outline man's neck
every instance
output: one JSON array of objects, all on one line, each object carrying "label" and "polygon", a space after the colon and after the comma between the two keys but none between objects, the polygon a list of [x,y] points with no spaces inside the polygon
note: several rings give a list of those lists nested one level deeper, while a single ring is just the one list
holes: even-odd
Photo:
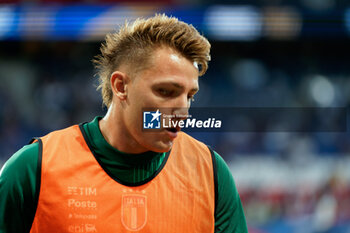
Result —
[{"label": "man's neck", "polygon": [[132,136],[128,130],[125,126],[123,115],[119,111],[115,111],[116,106],[112,103],[108,110],[106,115],[99,121],[99,127],[102,134],[106,141],[112,146],[122,152],[130,154],[139,154],[147,151],[147,149],[141,146]]}]

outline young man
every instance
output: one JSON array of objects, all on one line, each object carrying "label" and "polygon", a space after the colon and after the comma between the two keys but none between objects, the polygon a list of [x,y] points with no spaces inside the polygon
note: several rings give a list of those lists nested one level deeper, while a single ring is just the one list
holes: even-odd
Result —
[{"label": "young man", "polygon": [[138,19],[133,24],[122,27],[118,33],[109,34],[101,48],[101,55],[94,60],[99,70],[100,86],[104,103],[109,110],[103,118],[97,117],[91,122],[53,132],[22,148],[7,161],[1,171],[0,180],[0,232],[7,232],[194,232],[248,232],[240,199],[228,167],[219,155],[200,142],[175,128],[153,132],[142,131],[142,112],[144,108],[166,108],[172,114],[186,114],[192,99],[198,90],[198,76],[205,73],[209,59],[210,43],[191,26],[174,18],[163,15],[157,15],[146,20]]}]

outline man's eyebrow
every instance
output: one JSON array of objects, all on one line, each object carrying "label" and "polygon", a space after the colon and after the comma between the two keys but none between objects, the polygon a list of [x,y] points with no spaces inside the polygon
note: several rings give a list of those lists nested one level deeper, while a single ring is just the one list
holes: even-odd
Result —
[{"label": "man's eyebrow", "polygon": [[[178,83],[174,82],[166,82],[162,83],[157,83],[161,85],[162,84],[168,85],[172,85],[177,88],[180,89],[184,89],[184,86]],[[198,92],[199,90],[199,88],[197,87],[193,88],[192,87],[191,92]]]}]

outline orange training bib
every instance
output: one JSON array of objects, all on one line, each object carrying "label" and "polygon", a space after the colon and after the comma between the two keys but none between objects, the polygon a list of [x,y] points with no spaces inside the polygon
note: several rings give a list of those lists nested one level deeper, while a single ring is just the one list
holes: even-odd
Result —
[{"label": "orange training bib", "polygon": [[105,233],[124,232],[175,233],[214,232],[214,218],[215,198],[212,156],[207,146],[184,133],[180,133],[174,141],[172,149],[153,179],[144,184],[135,187],[123,185],[112,178],[106,173],[95,158],[86,142],[79,126],[75,125],[66,129],[50,133],[39,140],[42,152],[41,184],[37,210],[30,233],[67,232],[96,232]]}]

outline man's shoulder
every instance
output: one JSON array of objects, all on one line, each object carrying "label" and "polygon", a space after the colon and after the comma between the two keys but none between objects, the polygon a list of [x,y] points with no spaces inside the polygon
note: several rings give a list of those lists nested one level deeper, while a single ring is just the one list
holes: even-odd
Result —
[{"label": "man's shoulder", "polygon": [[203,158],[203,154],[205,154],[209,155],[208,159],[213,160],[214,158],[214,152],[208,145],[203,142],[184,132],[179,132],[179,133],[176,139],[175,138],[174,146],[179,147],[177,148],[182,148],[186,151],[190,150],[192,151],[196,151],[201,155],[200,158]]},{"label": "man's shoulder", "polygon": [[208,148],[208,149],[212,154],[218,162],[218,163],[227,165],[226,163],[219,153],[217,152],[210,146],[201,141],[186,133],[181,131],[178,136],[178,142],[185,141],[191,141],[192,143],[200,145]]},{"label": "man's shoulder", "polygon": [[75,124],[77,125],[72,125],[65,128],[60,129],[52,131],[45,135],[39,138],[44,139],[48,139],[54,137],[66,137],[70,135],[74,136],[81,135],[82,133],[82,131],[80,129],[80,125],[79,125]]},{"label": "man's shoulder", "polygon": [[187,141],[193,143],[193,144],[197,144],[202,146],[206,146],[207,148],[207,145],[206,144],[202,142],[190,135],[184,132],[180,131],[178,134],[177,140],[180,141]]},{"label": "man's shoulder", "polygon": [[11,156],[3,166],[0,172],[0,176],[3,178],[12,179],[18,178],[18,175],[24,172],[33,171],[37,170],[36,169],[37,163],[39,150],[39,146],[38,143],[33,143],[23,147]]}]

